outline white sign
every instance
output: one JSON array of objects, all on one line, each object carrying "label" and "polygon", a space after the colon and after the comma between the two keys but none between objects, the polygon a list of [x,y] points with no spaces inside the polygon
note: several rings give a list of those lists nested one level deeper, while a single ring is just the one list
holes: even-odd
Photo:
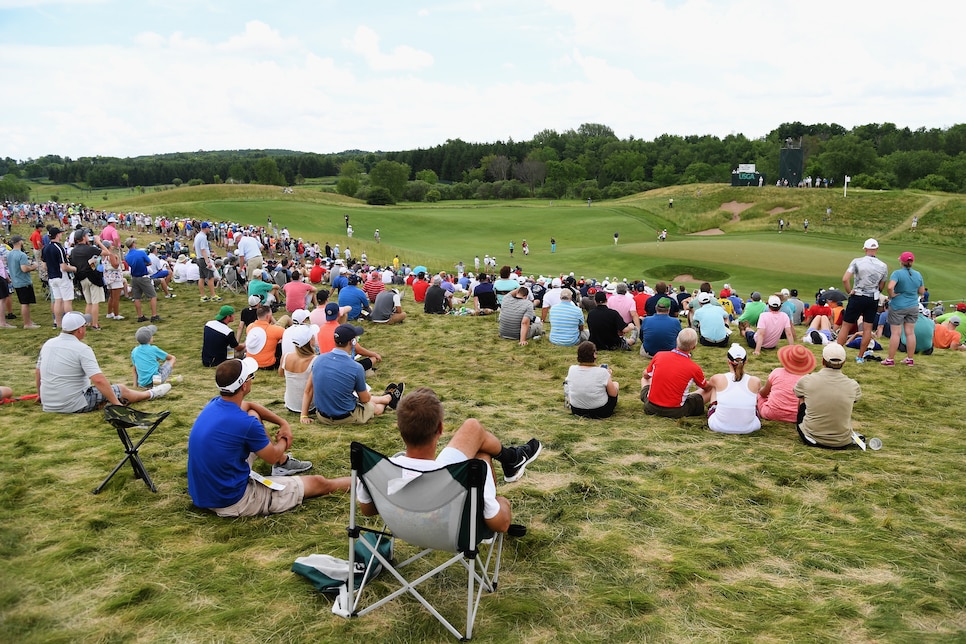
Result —
[{"label": "white sign", "polygon": [[752,173],[752,174],[756,172],[756,164],[753,163],[749,164],[739,164],[737,170],[740,173]]}]

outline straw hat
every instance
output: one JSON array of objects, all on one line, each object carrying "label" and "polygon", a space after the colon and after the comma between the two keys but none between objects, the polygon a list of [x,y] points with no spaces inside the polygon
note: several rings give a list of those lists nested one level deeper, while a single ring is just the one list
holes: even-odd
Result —
[{"label": "straw hat", "polygon": [[787,372],[794,375],[804,375],[813,371],[816,364],[816,360],[814,354],[801,344],[794,345],[785,345],[778,349],[777,356],[780,362]]}]

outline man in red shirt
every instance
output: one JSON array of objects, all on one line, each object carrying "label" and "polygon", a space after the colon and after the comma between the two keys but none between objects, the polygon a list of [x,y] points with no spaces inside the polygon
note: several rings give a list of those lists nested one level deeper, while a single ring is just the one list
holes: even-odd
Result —
[{"label": "man in red shirt", "polygon": [[[691,353],[697,344],[698,338],[697,332],[692,328],[685,328],[678,333],[675,350],[659,352],[650,362],[641,379],[641,400],[644,404],[645,413],[672,418],[679,418],[687,416],[703,416],[713,390],[712,386],[706,379],[700,366],[691,359]],[[688,388],[693,382],[701,391],[688,394]]]},{"label": "man in red shirt", "polygon": [[33,247],[35,259],[39,259],[41,251],[43,247],[43,236],[42,232],[43,226],[42,222],[35,225],[35,229],[29,238]]},{"label": "man in red shirt", "polygon": [[414,301],[419,302],[424,302],[426,292],[430,285],[429,281],[427,280],[424,272],[420,271],[421,272],[417,275],[417,279],[413,281],[412,286],[414,297]]}]

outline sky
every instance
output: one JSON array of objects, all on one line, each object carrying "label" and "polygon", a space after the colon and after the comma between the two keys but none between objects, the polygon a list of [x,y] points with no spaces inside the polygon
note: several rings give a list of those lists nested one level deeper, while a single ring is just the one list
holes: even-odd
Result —
[{"label": "sky", "polygon": [[888,122],[907,128],[946,128],[966,121],[966,62],[958,2],[942,0],[916,5],[864,0],[605,0],[345,1],[337,0],[0,0],[0,156],[25,161],[46,155],[123,157],[204,150],[285,149],[326,154],[349,150],[394,151],[433,147],[453,138],[475,143],[529,140],[543,130],[567,131],[589,122],[610,127],[618,137],[651,140],[663,134],[762,137],[785,122],[836,123],[845,127]]}]

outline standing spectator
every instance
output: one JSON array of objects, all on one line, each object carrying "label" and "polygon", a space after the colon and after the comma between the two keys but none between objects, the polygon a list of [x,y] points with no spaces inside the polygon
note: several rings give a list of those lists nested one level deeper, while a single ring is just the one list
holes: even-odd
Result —
[{"label": "standing spectator", "polygon": [[148,318],[143,315],[142,304],[142,298],[147,297],[149,301],[151,313],[150,322],[158,322],[162,320],[157,313],[157,295],[152,281],[149,275],[150,263],[147,253],[140,249],[136,249],[136,239],[132,237],[125,240],[128,251],[125,256],[125,260],[130,268],[131,278],[131,295],[133,299],[137,315],[137,322],[148,322]]},{"label": "standing spectator", "polygon": [[[215,295],[214,287],[215,279],[215,266],[208,238],[210,227],[209,222],[202,222],[201,228],[194,238],[193,245],[196,259],[195,260],[199,270],[199,286],[200,298],[201,302],[214,301],[222,301],[221,297]],[[206,282],[209,288],[209,296],[204,295]]]},{"label": "standing spectator", "polygon": [[[841,329],[836,339],[839,345],[844,345],[850,335],[857,326],[858,319],[862,317],[862,340],[856,362],[863,363],[873,335],[873,321],[876,320],[881,289],[885,286],[888,269],[885,263],[878,259],[876,255],[879,245],[876,239],[868,238],[864,245],[865,256],[853,259],[843,277],[842,281],[845,291],[849,294],[847,306],[842,315]],[[911,329],[918,314],[918,294],[910,306],[914,308],[910,325]],[[832,321],[833,327],[836,321],[833,315]],[[890,310],[894,310],[894,306],[890,306]]]},{"label": "standing spectator", "polygon": [[103,272],[96,269],[102,257],[108,255],[109,251],[97,237],[91,238],[90,230],[83,228],[74,232],[75,243],[69,258],[71,264],[76,268],[75,281],[79,281],[86,304],[85,313],[93,318],[91,328],[95,330],[101,330],[99,323],[99,306],[105,299]]},{"label": "standing spectator", "polygon": [[778,349],[777,356],[782,366],[772,370],[765,383],[758,392],[757,405],[759,415],[762,419],[793,423],[797,422],[799,404],[794,388],[800,378],[813,371],[816,363],[814,354],[803,345],[786,345]]},{"label": "standing spectator", "polygon": [[120,320],[124,319],[119,310],[121,295],[126,285],[123,270],[123,264],[120,253],[120,245],[112,242],[104,241],[104,245],[108,248],[108,255],[102,259],[104,267],[104,283],[108,291],[107,304],[108,311],[106,319]]},{"label": "standing spectator", "polygon": [[893,272],[888,283],[888,291],[890,299],[888,318],[891,333],[889,343],[888,358],[880,362],[884,366],[893,366],[900,339],[900,330],[904,332],[907,356],[901,363],[910,366],[914,365],[913,355],[916,351],[915,325],[919,315],[919,296],[924,292],[924,283],[922,275],[911,267],[915,259],[913,253],[906,251],[901,254],[899,258],[902,268]]},{"label": "standing spectator", "polygon": [[49,242],[43,247],[42,256],[46,268],[55,328],[60,327],[64,314],[72,310],[72,302],[74,298],[74,287],[71,275],[77,270],[68,263],[66,252],[61,243],[63,232],[60,228],[53,226],[48,229],[49,235]]},{"label": "standing spectator", "polygon": [[597,349],[592,341],[583,341],[577,348],[577,365],[570,366],[564,385],[566,399],[572,414],[588,418],[599,419],[608,418],[614,413],[618,401],[619,383],[612,379],[613,371],[608,365],[596,365]]},{"label": "standing spectator", "polygon": [[253,236],[249,234],[245,234],[240,236],[236,234],[237,252],[240,261],[245,263],[246,267],[246,274],[250,277],[256,273],[260,273],[264,264],[262,252],[263,245]]},{"label": "standing spectator", "polygon": [[708,426],[712,431],[730,434],[744,434],[756,431],[762,427],[756,409],[757,395],[761,387],[760,378],[744,373],[747,356],[745,349],[739,344],[733,343],[727,353],[727,359],[729,366],[729,373],[716,374],[708,380],[714,388],[708,413]]},{"label": "standing spectator", "polygon": [[36,303],[36,296],[33,286],[31,272],[38,269],[39,264],[28,257],[23,250],[24,240],[21,235],[14,235],[11,239],[12,250],[7,254],[7,260],[11,284],[21,305],[21,315],[24,329],[36,329],[40,326],[32,322],[30,312],[30,305]]},{"label": "standing spectator", "polygon": [[856,381],[844,375],[841,370],[847,357],[843,346],[833,342],[823,347],[822,360],[823,368],[819,371],[802,377],[795,385],[794,391],[800,402],[796,428],[802,441],[807,446],[831,449],[846,449],[853,444],[851,417],[853,405],[861,397],[861,388]]}]

